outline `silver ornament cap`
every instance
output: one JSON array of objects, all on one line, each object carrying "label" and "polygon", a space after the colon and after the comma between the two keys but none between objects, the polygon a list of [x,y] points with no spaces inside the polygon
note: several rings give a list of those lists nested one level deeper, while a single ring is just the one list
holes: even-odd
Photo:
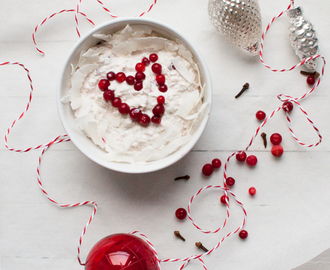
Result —
[{"label": "silver ornament cap", "polygon": [[250,56],[254,56],[258,54],[260,50],[260,46],[262,30],[261,15],[258,0],[209,0],[208,5],[208,11],[210,19],[213,24],[223,37],[237,47]]},{"label": "silver ornament cap", "polygon": [[[300,6],[296,8],[292,8],[288,10],[288,14],[290,21],[289,34],[289,38],[291,42],[291,45],[295,51],[296,55],[300,58],[300,62],[308,58],[318,54],[318,41],[315,30],[313,29],[313,25],[303,17],[303,12]],[[316,69],[317,65],[318,58],[316,58],[305,62],[305,66],[309,69],[314,70]]]}]

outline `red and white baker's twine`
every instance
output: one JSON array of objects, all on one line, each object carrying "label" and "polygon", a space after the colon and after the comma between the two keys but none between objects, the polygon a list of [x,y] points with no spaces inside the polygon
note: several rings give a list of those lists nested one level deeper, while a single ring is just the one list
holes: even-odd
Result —
[{"label": "red and white baker's twine", "polygon": [[[229,218],[230,214],[229,197],[233,198],[236,203],[240,206],[243,212],[243,220],[238,228],[222,237],[214,247],[207,252],[183,258],[170,259],[159,259],[158,255],[155,248],[147,237],[143,234],[137,231],[132,232],[132,234],[137,234],[146,241],[153,251],[160,267],[160,262],[176,262],[180,261],[184,262],[180,268],[180,270],[187,266],[191,260],[198,259],[205,270],[207,269],[202,257],[210,254],[220,247],[223,241],[230,236],[240,231],[245,226],[247,214],[242,203],[238,200],[233,192],[227,187],[225,183],[227,176],[227,169],[230,159],[241,151],[238,151],[231,154],[227,159],[224,165],[223,182],[223,186],[217,185],[209,185],[202,188],[191,198],[188,204],[188,217],[196,228],[202,232],[208,234],[216,233],[225,227]],[[93,201],[88,201],[72,204],[62,204],[52,199],[43,187],[40,176],[40,167],[42,158],[45,152],[51,145],[71,141],[67,134],[61,135],[47,143],[23,149],[16,149],[8,146],[8,137],[13,127],[25,114],[28,110],[32,101],[33,87],[29,71],[24,65],[18,62],[2,62],[0,66],[13,65],[17,65],[21,67],[26,71],[30,86],[30,92],[28,102],[25,109],[6,131],[4,142],[5,146],[8,150],[21,153],[28,152],[32,150],[43,149],[38,159],[37,174],[37,179],[39,187],[48,199],[56,205],[62,208],[68,208],[89,205],[93,206],[93,211],[88,221],[84,227],[78,242],[77,255],[78,260],[81,265],[86,265],[82,261],[80,257],[82,241],[88,227],[92,221],[97,211],[97,204]],[[226,195],[226,216],[222,225],[218,228],[214,230],[204,230],[192,219],[190,210],[194,199],[204,191],[209,189],[219,189]],[[318,129],[309,117],[307,113],[302,107],[299,102],[313,92],[320,83],[321,78],[324,74],[324,69],[326,62],[323,56],[319,55],[315,55],[288,69],[273,69],[263,61],[263,46],[265,35],[268,31],[272,23],[294,5],[294,1],[290,0],[291,3],[286,10],[275,16],[267,26],[262,36],[261,43],[260,60],[264,66],[274,72],[281,72],[290,71],[302,65],[307,61],[317,58],[321,58],[323,62],[321,74],[314,87],[299,97],[292,97],[287,95],[281,94],[277,96],[280,101],[284,102],[288,101],[298,106],[301,111],[316,132],[319,138],[318,142],[311,144],[307,144],[299,140],[291,127],[291,121],[289,112],[285,112],[289,130],[294,139],[302,146],[311,147],[316,146],[322,141],[322,137]],[[80,38],[78,15],[79,14],[86,18],[94,27],[96,25],[85,14],[80,11],[81,0],[79,0],[75,9],[62,10],[47,17],[35,28],[32,37],[37,50],[43,54],[43,52],[38,47],[35,40],[35,34],[40,26],[56,15],[67,12],[75,12],[76,31]],[[282,106],[279,106],[259,125],[244,151],[247,151],[253,143],[260,130],[276,113],[282,109]],[[104,10],[114,18],[118,17],[108,10],[101,1],[97,0]],[[157,1],[155,0],[147,11],[140,14],[141,16],[150,11]]]},{"label": "red and white baker's twine", "polygon": [[[39,28],[41,26],[47,21],[57,15],[68,12],[74,12],[75,14],[75,22],[76,30],[78,37],[82,37],[81,36],[79,28],[79,24],[78,15],[82,15],[87,21],[91,23],[93,27],[95,27],[95,23],[89,18],[88,18],[86,14],[80,11],[80,8],[82,0],[78,0],[77,4],[75,9],[64,9],[58,12],[54,13],[42,20],[43,21],[36,26],[32,35],[32,39],[36,49],[38,52],[44,55],[44,52],[38,47],[35,36],[37,31]],[[106,7],[102,1],[98,0],[96,0],[109,15],[114,18],[120,17],[114,14]],[[157,0],[153,0],[153,2],[146,11],[143,12],[136,16],[137,17],[141,17],[150,12],[157,2]]]}]

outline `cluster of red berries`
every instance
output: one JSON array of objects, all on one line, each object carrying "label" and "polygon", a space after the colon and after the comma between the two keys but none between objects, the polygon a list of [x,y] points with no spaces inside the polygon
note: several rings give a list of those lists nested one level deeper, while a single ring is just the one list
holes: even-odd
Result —
[{"label": "cluster of red berries", "polygon": [[104,92],[103,97],[106,101],[111,102],[112,106],[118,109],[119,113],[125,115],[129,114],[132,120],[136,120],[140,125],[145,126],[149,125],[150,121],[155,124],[161,124],[161,118],[165,111],[164,102],[165,104],[165,98],[161,95],[157,97],[157,106],[156,104],[152,111],[153,115],[150,119],[150,116],[144,113],[138,108],[132,108],[126,103],[122,102],[121,98],[115,96],[114,90],[109,89],[111,82],[115,80],[119,83],[123,83],[125,80],[128,85],[132,85],[137,92],[143,89],[143,81],[145,80],[146,76],[144,72],[146,67],[150,65],[151,61],[153,63],[151,67],[152,71],[156,74],[156,81],[158,84],[158,88],[160,92],[166,92],[168,88],[165,82],[165,76],[162,72],[162,67],[159,63],[155,63],[158,59],[158,54],[150,54],[148,58],[144,57],[141,62],[136,64],[135,68],[136,72],[135,76],[130,75],[128,76],[123,72],[116,73],[112,71],[108,72],[105,79],[101,79],[98,84],[99,89]]},{"label": "cluster of red berries", "polygon": [[280,144],[282,141],[282,136],[278,133],[274,133],[270,136],[270,140],[273,145],[271,152],[273,156],[278,157],[282,156],[283,152],[283,148]]},{"label": "cluster of red berries", "polygon": [[245,161],[247,165],[252,166],[252,167],[256,165],[258,161],[257,157],[254,155],[249,155],[248,157],[245,151],[241,151],[236,154],[236,160],[240,162],[244,162]]},{"label": "cluster of red berries", "polygon": [[222,164],[220,159],[216,158],[214,159],[213,159],[211,163],[208,163],[204,165],[202,169],[202,173],[206,176],[210,176],[213,173],[214,169],[217,169],[221,167],[221,163]]}]

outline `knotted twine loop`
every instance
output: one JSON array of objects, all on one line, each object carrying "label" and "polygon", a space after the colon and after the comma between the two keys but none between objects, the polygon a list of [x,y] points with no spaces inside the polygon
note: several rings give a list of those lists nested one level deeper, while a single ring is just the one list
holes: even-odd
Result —
[{"label": "knotted twine loop", "polygon": [[[236,233],[243,228],[246,222],[246,218],[247,214],[242,203],[236,199],[235,194],[227,187],[225,182],[227,178],[227,167],[229,162],[232,157],[242,151],[238,151],[231,154],[228,158],[224,166],[223,181],[224,186],[216,185],[210,185],[202,188],[190,199],[188,206],[188,217],[195,227],[202,232],[207,234],[216,233],[225,227],[230,214],[228,194],[241,206],[244,216],[241,225],[235,230],[225,235],[210,251],[200,254],[184,258],[172,259],[159,259],[155,248],[147,237],[139,232],[132,232],[132,234],[139,234],[148,244],[152,249],[157,259],[159,267],[161,262],[172,262],[183,261],[184,263],[179,269],[186,267],[191,260],[198,259],[205,270],[207,269],[202,257],[210,254],[218,248],[225,239],[231,235]],[[205,190],[219,188],[224,192],[226,200],[226,217],[222,226],[215,230],[204,230],[196,224],[192,218],[190,211],[191,205],[194,199]],[[7,129],[4,140],[6,148],[12,151],[23,153],[33,150],[42,149],[41,153],[38,160],[37,173],[38,184],[42,191],[49,200],[56,205],[62,208],[76,207],[84,205],[93,205],[93,211],[81,234],[78,244],[77,253],[78,262],[82,265],[86,265],[81,261],[80,254],[82,241],[88,227],[95,216],[97,209],[97,204],[93,201],[86,201],[74,204],[61,204],[51,198],[43,187],[40,177],[40,167],[42,158],[45,152],[51,145],[63,142],[67,142],[71,140],[66,134],[57,137],[48,143],[35,146],[24,149],[16,149],[8,146],[8,137],[12,128],[25,114],[29,109],[32,98],[33,89],[32,82],[28,69],[22,64],[18,62],[2,62],[0,66],[11,65],[20,65],[27,73],[30,85],[30,91],[29,100],[25,110],[17,119],[13,121],[12,125]],[[286,110],[286,116],[290,132],[297,142],[307,147],[317,146],[321,142],[322,137],[314,124],[300,104],[299,101],[305,98],[314,91],[319,84],[322,76],[324,75],[324,68],[326,63],[324,57],[320,55],[313,56],[288,69],[277,70],[272,68],[263,61],[263,44],[265,35],[274,21],[285,13],[285,10],[273,18],[262,35],[260,55],[260,60],[266,67],[275,72],[279,72],[290,71],[304,64],[305,62],[315,58],[322,58],[323,62],[321,75],[314,87],[303,95],[297,98],[282,94],[278,95],[278,99],[283,102],[289,101],[297,105],[304,114],[319,136],[319,142],[312,144],[307,144],[300,141],[295,135],[291,127],[291,121],[288,113]],[[83,13],[79,11],[81,0],[79,0],[75,10],[63,10],[53,14],[42,21],[35,29],[33,36],[33,40],[39,53],[43,53],[37,46],[35,40],[34,35],[39,27],[48,20],[56,15],[66,12],[71,12],[75,11],[76,18],[78,14],[83,15],[94,27],[94,23]],[[258,127],[245,150],[246,151],[249,149],[260,130],[276,113],[282,109],[282,105],[273,111]],[[76,29],[79,37],[78,20],[76,19]],[[291,4],[288,6],[287,11],[295,2],[291,0]],[[103,7],[107,11],[102,2],[97,0]],[[156,2],[149,7],[148,13]],[[111,16],[116,17],[108,9]],[[143,12],[140,16],[144,16]]]},{"label": "knotted twine loop", "polygon": [[[82,15],[91,25],[92,23],[92,27],[95,27],[95,23],[84,13],[80,11],[80,7],[82,0],[78,0],[77,4],[75,9],[64,9],[58,12],[56,12],[47,17],[40,23],[36,26],[32,35],[32,39],[34,44],[37,51],[43,55],[45,54],[39,47],[37,44],[35,37],[36,33],[40,27],[41,26],[47,21],[57,15],[68,12],[74,12],[75,14],[75,24],[76,32],[79,38],[81,37],[80,31],[79,28],[79,24],[78,15]],[[105,11],[113,18],[118,18],[119,16],[114,14],[106,7],[102,1],[98,0],[96,0],[102,7],[104,11]],[[157,0],[154,0],[147,10],[134,17],[141,17],[150,12],[157,2]]]}]

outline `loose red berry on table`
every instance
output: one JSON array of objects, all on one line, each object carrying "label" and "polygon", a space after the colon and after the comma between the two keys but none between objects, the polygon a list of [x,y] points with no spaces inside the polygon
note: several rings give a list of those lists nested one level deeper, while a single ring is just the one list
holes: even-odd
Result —
[{"label": "loose red berry on table", "polygon": [[149,59],[151,62],[156,62],[158,59],[158,55],[156,54],[150,54]]},{"label": "loose red berry on table", "polygon": [[130,75],[126,77],[126,81],[128,85],[134,85],[135,83],[135,78],[131,75]]},{"label": "loose red berry on table", "polygon": [[249,155],[246,159],[246,163],[250,166],[254,166],[257,164],[257,160],[258,161],[256,156],[254,155]]},{"label": "loose red berry on table", "polygon": [[99,89],[103,91],[108,90],[108,88],[110,85],[110,81],[106,79],[101,79],[98,84]]},{"label": "loose red berry on table", "polygon": [[204,165],[202,169],[202,173],[206,176],[210,176],[213,172],[214,168],[213,168],[212,164],[207,163],[207,164]]},{"label": "loose red berry on table", "polygon": [[161,122],[161,117],[159,116],[154,115],[153,117],[152,115],[151,122],[155,124],[160,124]]},{"label": "loose red berry on table", "polygon": [[148,66],[150,64],[150,60],[148,58],[144,57],[142,60],[142,63],[146,66]]},{"label": "loose red berry on table", "polygon": [[245,161],[247,156],[246,152],[242,151],[241,151],[236,154],[236,158],[239,162],[243,162]]},{"label": "loose red berry on table", "polygon": [[257,119],[261,121],[265,119],[266,117],[266,113],[260,110],[258,112],[257,110],[256,117]]},{"label": "loose red berry on table", "polygon": [[143,83],[139,81],[137,81],[136,83],[135,81],[134,88],[137,92],[138,91],[142,90],[143,86]]},{"label": "loose red berry on table", "polygon": [[164,104],[165,102],[165,97],[163,96],[158,96],[157,99],[157,103],[160,104]]},{"label": "loose red berry on table", "polygon": [[141,124],[143,126],[148,126],[150,122],[150,118],[147,114],[143,114],[139,117],[138,121],[140,125]]},{"label": "loose red berry on table", "polygon": [[270,136],[270,140],[273,145],[279,145],[282,141],[282,136],[278,133],[274,133]]},{"label": "loose red berry on table", "polygon": [[212,160],[212,166],[215,168],[220,168],[222,163],[221,164],[221,160],[217,158],[216,158]]},{"label": "loose red berry on table", "polygon": [[233,186],[235,183],[235,179],[231,177],[227,177],[226,181],[226,185],[229,186]]},{"label": "loose red berry on table", "polygon": [[160,74],[162,73],[162,66],[160,64],[156,63],[154,63],[151,68],[154,73],[159,75]]},{"label": "loose red berry on table", "polygon": [[159,85],[163,85],[165,82],[165,75],[163,74],[158,74],[160,75],[156,75],[156,80]]},{"label": "loose red berry on table", "polygon": [[112,81],[116,79],[116,74],[112,71],[111,71],[107,73],[107,79],[110,81]]},{"label": "loose red berry on table", "polygon": [[315,83],[315,78],[312,74],[311,76],[308,76],[306,80],[307,84],[310,85],[314,85]]},{"label": "loose red berry on table", "polygon": [[254,187],[250,187],[249,190],[249,194],[253,196],[256,194],[256,188]]},{"label": "loose red berry on table", "polygon": [[141,81],[145,80],[146,76],[145,73],[139,71],[139,72],[136,73],[135,78],[137,81]]},{"label": "loose red berry on table", "polygon": [[145,71],[145,65],[142,63],[137,63],[135,67],[135,70],[139,72],[141,72]]},{"label": "loose red berry on table", "polygon": [[239,237],[242,239],[246,239],[248,236],[248,232],[245,230],[241,230],[239,233]]},{"label": "loose red berry on table", "polygon": [[279,145],[274,145],[271,150],[272,155],[276,157],[281,157],[283,154],[283,147]]},{"label": "loose red berry on table", "polygon": [[220,201],[222,204],[226,204],[226,197],[228,201],[228,197],[226,195],[222,195],[224,196],[221,196]]},{"label": "loose red berry on table", "polygon": [[103,97],[106,101],[112,101],[115,97],[114,91],[112,90],[106,90],[105,92],[104,90]]},{"label": "loose red berry on table", "polygon": [[119,112],[122,114],[128,114],[130,112],[130,108],[128,104],[126,103],[121,103],[118,108]]},{"label": "loose red berry on table", "polygon": [[293,110],[293,106],[292,102],[288,101],[284,102],[282,106],[283,110],[287,112],[291,112]]},{"label": "loose red berry on table", "polygon": [[187,211],[183,208],[178,208],[175,213],[175,215],[178,219],[182,220],[186,218],[187,214]]},{"label": "loose red berry on table", "polygon": [[132,120],[136,120],[140,118],[142,114],[141,110],[136,108],[131,108],[129,114]]},{"label": "loose red berry on table", "polygon": [[159,91],[162,92],[167,92],[168,88],[165,84],[164,85],[160,85],[159,87]]},{"label": "loose red berry on table", "polygon": [[122,98],[116,97],[111,101],[112,106],[118,108],[122,102],[121,99]]},{"label": "loose red berry on table", "polygon": [[120,83],[124,82],[126,79],[126,75],[122,72],[118,72],[116,75],[116,81]]},{"label": "loose red berry on table", "polygon": [[158,104],[153,108],[152,113],[157,116],[162,116],[164,114],[165,110],[165,108],[163,104]]}]

